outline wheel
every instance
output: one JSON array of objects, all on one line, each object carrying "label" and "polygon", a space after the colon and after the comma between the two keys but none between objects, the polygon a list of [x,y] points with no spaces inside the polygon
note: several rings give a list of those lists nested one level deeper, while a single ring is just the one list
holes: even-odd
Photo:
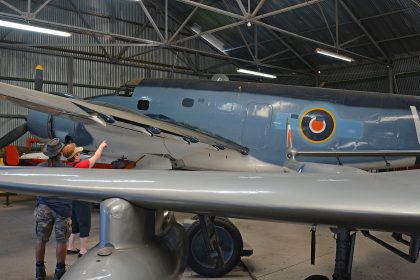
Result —
[{"label": "wheel", "polygon": [[329,278],[325,276],[321,275],[312,275],[304,279],[307,280],[329,280]]},{"label": "wheel", "polygon": [[189,240],[189,249],[188,264],[193,271],[203,276],[210,277],[220,277],[228,273],[239,263],[243,249],[243,242],[241,234],[235,225],[225,218],[216,217],[214,223],[221,248],[222,249],[225,262],[224,266],[217,268],[214,262],[208,254],[202,233],[199,221],[194,222],[190,227],[187,232]]}]

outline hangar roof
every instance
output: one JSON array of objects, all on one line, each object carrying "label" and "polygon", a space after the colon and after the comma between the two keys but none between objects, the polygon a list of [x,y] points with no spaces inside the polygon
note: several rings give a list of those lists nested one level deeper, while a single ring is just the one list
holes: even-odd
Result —
[{"label": "hangar roof", "polygon": [[[0,20],[20,22],[72,32],[72,39],[38,37],[0,28],[0,47],[30,49],[59,52],[81,56],[95,56],[113,63],[135,63],[151,65],[158,67],[172,67],[158,63],[151,57],[145,60],[144,55],[163,50],[175,53],[183,65],[176,65],[177,70],[209,77],[214,74],[223,72],[233,77],[237,75],[235,69],[240,67],[292,78],[296,76],[315,79],[319,72],[346,69],[350,71],[356,66],[365,65],[383,68],[392,67],[397,60],[415,58],[420,54],[420,0],[283,0],[117,0],[104,1],[94,0],[0,0]],[[355,61],[350,63],[315,53],[317,47],[350,57]],[[207,58],[214,58],[212,64]]]}]

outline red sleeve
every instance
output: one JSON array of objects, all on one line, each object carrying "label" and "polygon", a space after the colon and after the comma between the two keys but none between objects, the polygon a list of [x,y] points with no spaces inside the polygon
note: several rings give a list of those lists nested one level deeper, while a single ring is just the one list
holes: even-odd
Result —
[{"label": "red sleeve", "polygon": [[90,162],[89,164],[89,160],[83,160],[81,161],[74,166],[74,168],[89,168]]}]

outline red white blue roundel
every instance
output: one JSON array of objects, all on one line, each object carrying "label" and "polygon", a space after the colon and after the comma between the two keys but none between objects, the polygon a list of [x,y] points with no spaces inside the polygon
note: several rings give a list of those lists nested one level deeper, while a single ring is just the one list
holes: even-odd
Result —
[{"label": "red white blue roundel", "polygon": [[322,143],[330,139],[334,135],[336,128],[336,122],[333,114],[329,111],[323,108],[312,108],[304,113],[300,119],[300,129],[302,134],[305,139],[313,143]]}]

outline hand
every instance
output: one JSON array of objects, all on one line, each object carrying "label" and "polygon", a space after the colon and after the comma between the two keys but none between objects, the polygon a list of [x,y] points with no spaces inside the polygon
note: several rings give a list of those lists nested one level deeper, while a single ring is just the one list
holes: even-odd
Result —
[{"label": "hand", "polygon": [[106,142],[106,140],[102,141],[98,148],[102,148],[103,149],[108,146]]}]

